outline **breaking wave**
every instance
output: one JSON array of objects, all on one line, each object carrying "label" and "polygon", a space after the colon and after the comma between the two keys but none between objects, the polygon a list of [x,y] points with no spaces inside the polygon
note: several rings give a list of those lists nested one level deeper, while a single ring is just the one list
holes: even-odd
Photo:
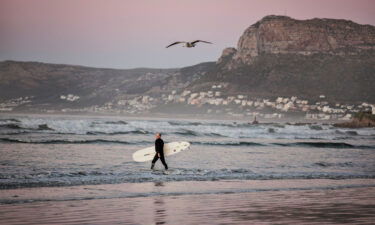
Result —
[{"label": "breaking wave", "polygon": [[338,163],[334,163],[319,161],[321,162],[317,162],[313,164],[313,166],[326,167],[352,167],[354,166],[353,162],[348,162]]},{"label": "breaking wave", "polygon": [[240,142],[225,142],[207,141],[201,141],[199,142],[192,142],[191,144],[201,145],[205,145],[222,146],[266,146],[265,144],[254,142],[238,141]]},{"label": "breaking wave", "polygon": [[[270,143],[247,141],[203,141],[197,140],[189,142],[193,145],[216,146],[229,146],[233,147],[248,146],[253,146],[262,147],[266,146],[273,147],[271,146],[292,147],[325,148],[330,148],[349,149],[353,148],[358,149],[375,149],[375,146],[369,145],[356,145],[343,142],[290,142],[286,143],[282,142],[276,142]],[[133,145],[151,145],[154,143],[151,141],[136,141],[132,142],[128,141],[105,139],[101,138],[93,139],[43,139],[28,139],[12,138],[4,137],[0,138],[0,142],[7,143],[13,143],[36,144],[110,144]]]},{"label": "breaking wave", "polygon": [[47,124],[42,124],[38,125],[38,130],[49,130],[53,131],[55,129],[50,128]]},{"label": "breaking wave", "polygon": [[59,118],[55,119],[47,118],[26,118],[14,118],[0,119],[0,135],[14,135],[28,133],[38,133],[58,134],[85,135],[148,135],[156,132],[160,132],[164,134],[195,138],[206,137],[224,137],[240,139],[245,138],[276,139],[313,139],[336,140],[344,140],[349,139],[353,140],[362,139],[373,139],[375,132],[373,129],[341,129],[339,130],[328,124],[294,123],[296,124],[286,123],[282,124],[278,123],[262,123],[254,125],[245,122],[217,121],[181,121],[149,120],[132,120],[88,119],[73,119]]},{"label": "breaking wave", "polygon": [[295,142],[291,143],[273,143],[271,144],[280,146],[289,147],[306,147],[325,148],[350,148],[369,149],[375,149],[375,146],[359,145],[354,145],[343,142]]},{"label": "breaking wave", "polygon": [[150,132],[142,130],[135,130],[133,131],[128,131],[120,132],[122,131],[116,132],[112,132],[106,133],[108,132],[94,131],[89,131],[85,133],[88,135],[117,135],[134,134],[150,134]]},{"label": "breaking wave", "polygon": [[115,140],[98,139],[86,140],[64,140],[60,139],[40,140],[24,140],[20,139],[4,138],[0,138],[0,142],[11,143],[17,143],[38,144],[116,144],[131,145],[152,144],[152,142],[138,141],[140,142],[131,142]]},{"label": "breaking wave", "polygon": [[185,129],[181,129],[181,131],[174,132],[174,134],[180,135],[183,136],[199,136],[199,135],[198,133],[191,130]]}]

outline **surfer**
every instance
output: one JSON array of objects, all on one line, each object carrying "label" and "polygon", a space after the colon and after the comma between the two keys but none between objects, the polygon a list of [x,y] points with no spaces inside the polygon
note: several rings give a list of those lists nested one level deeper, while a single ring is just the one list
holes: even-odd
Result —
[{"label": "surfer", "polygon": [[158,159],[160,158],[160,159],[163,164],[165,168],[165,170],[168,170],[168,167],[165,161],[163,147],[164,147],[164,143],[162,139],[161,138],[161,133],[156,133],[155,136],[155,149],[156,153],[152,161],[151,169],[154,169],[155,164]]},{"label": "surfer", "polygon": [[256,116],[255,116],[253,121],[252,124],[259,124],[259,122],[257,120]]}]

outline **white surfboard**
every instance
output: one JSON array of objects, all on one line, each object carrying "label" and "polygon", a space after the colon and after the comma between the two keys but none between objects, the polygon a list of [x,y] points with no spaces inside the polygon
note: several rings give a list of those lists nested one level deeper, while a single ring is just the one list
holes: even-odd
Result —
[{"label": "white surfboard", "polygon": [[[182,151],[187,150],[191,147],[189,142],[172,142],[170,143],[164,144],[164,156],[169,156],[175,154],[176,154]],[[155,145],[151,147],[146,148],[136,151],[133,155],[133,160],[137,162],[144,162],[149,161],[153,159],[156,153],[155,150]]]}]

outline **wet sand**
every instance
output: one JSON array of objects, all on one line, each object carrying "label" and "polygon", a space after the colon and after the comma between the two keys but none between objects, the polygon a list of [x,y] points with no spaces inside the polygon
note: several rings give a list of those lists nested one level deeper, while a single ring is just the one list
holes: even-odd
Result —
[{"label": "wet sand", "polygon": [[0,190],[0,224],[372,224],[375,219],[375,179],[355,179],[337,180],[323,179],[295,180],[260,180],[200,181],[133,183],[61,187],[27,188],[18,189]]}]

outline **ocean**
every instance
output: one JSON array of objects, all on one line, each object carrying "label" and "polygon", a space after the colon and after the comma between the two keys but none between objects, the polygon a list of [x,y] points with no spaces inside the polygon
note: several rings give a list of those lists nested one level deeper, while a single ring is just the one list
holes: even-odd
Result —
[{"label": "ocean", "polygon": [[[357,199],[361,208],[357,205],[346,208],[349,213],[342,216],[315,216],[306,208],[306,217],[295,220],[286,216],[284,222],[319,223],[366,223],[374,219],[374,201],[368,203],[369,199],[375,200],[375,128],[349,129],[339,128],[323,123],[262,123],[253,125],[243,121],[227,120],[172,119],[112,117],[40,115],[0,115],[0,216],[8,224],[29,224],[34,215],[35,224],[53,224],[55,217],[46,217],[42,220],[46,207],[58,211],[71,205],[93,215],[82,222],[89,224],[100,224],[95,216],[101,215],[108,219],[108,214],[93,213],[85,202],[96,202],[96,206],[109,204],[119,215],[124,201],[129,220],[121,216],[121,222],[114,219],[113,223],[136,224],[157,224],[161,221],[167,224],[184,221],[188,224],[211,224],[199,213],[188,223],[185,214],[195,209],[207,214],[223,204],[236,207],[232,210],[261,210],[263,206],[284,208],[287,199],[294,199],[303,209],[303,201],[313,201],[315,197],[321,200],[319,213],[324,214],[325,208],[338,201],[345,199],[351,204]],[[132,155],[135,151],[153,145],[155,132],[161,132],[164,142],[187,141],[192,144],[189,150],[166,158],[170,170],[168,176],[162,173],[162,164],[158,160],[155,171],[150,170],[150,162],[140,163],[132,161]],[[271,223],[284,221],[274,213],[269,219],[247,213],[224,212],[223,214],[212,213],[214,223],[245,224],[249,221]],[[171,211],[181,216],[162,220],[156,216],[138,215],[144,210],[151,210],[149,203],[155,206],[155,201],[169,202]],[[80,216],[61,214],[58,221],[68,218],[69,224],[78,224]],[[253,200],[258,196],[268,200],[257,203],[259,207],[249,206],[249,198]],[[209,205],[198,203],[203,199],[210,202],[214,196],[216,200]],[[186,204],[187,209],[182,208],[178,211],[179,204]],[[306,198],[301,199],[295,193],[305,194]],[[356,190],[361,190],[361,195],[353,196]],[[133,213],[129,212],[133,203],[135,208]],[[322,193],[336,193],[327,197]],[[169,216],[168,210],[164,208],[164,214]],[[277,201],[281,195],[283,202]],[[269,206],[274,201],[277,206]]]}]

